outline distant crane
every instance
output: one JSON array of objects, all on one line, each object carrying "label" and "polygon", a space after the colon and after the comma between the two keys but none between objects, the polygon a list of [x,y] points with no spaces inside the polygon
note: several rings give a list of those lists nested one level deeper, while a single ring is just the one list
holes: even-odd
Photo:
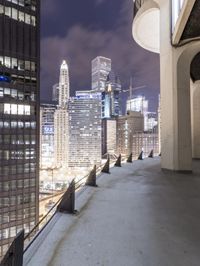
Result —
[{"label": "distant crane", "polygon": [[133,91],[144,88],[147,86],[145,85],[140,86],[136,87],[133,87],[133,80],[131,76],[130,80],[130,84],[129,89],[125,90],[122,90],[122,92],[129,92],[130,107],[130,111],[131,109],[131,101],[133,93]]}]

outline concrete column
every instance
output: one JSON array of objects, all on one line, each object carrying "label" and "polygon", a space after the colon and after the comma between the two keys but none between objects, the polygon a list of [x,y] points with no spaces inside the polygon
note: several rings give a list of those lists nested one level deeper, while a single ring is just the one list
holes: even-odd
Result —
[{"label": "concrete column", "polygon": [[175,48],[171,46],[171,11],[170,2],[172,1],[161,0],[160,7],[160,54],[161,102],[161,119],[162,123],[161,134],[162,159],[161,164],[162,168],[181,171],[191,171],[192,167],[191,131],[190,100],[190,66],[188,62],[182,58],[182,53],[185,48]]},{"label": "concrete column", "polygon": [[196,159],[200,159],[200,80],[199,80],[194,83],[191,80],[191,113],[192,131],[192,157]]}]

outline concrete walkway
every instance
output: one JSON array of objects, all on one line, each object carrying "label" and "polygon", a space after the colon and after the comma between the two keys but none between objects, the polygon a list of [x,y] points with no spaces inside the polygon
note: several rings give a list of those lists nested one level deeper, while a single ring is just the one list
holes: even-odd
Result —
[{"label": "concrete walkway", "polygon": [[110,175],[103,174],[98,180],[99,188],[88,188],[78,195],[76,208],[80,211],[77,215],[57,214],[55,218],[25,255],[24,265],[35,266],[96,266],[200,266],[200,161],[195,162],[195,173],[190,175],[170,173],[163,173],[160,169],[159,158],[125,164],[122,168],[113,168]]}]

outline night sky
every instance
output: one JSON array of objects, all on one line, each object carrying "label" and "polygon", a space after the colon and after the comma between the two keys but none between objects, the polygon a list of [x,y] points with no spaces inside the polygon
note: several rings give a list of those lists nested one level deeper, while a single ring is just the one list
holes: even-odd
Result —
[{"label": "night sky", "polygon": [[[41,102],[47,102],[51,100],[52,88],[53,84],[58,83],[59,75],[59,68],[63,59],[66,59],[69,66],[70,76],[70,86],[71,96],[77,90],[91,89],[91,60],[97,56],[101,55],[112,59],[112,67],[121,80],[123,89],[127,89],[129,85],[130,76],[133,76],[133,87],[142,86],[146,86],[144,89],[137,90],[136,94],[145,95],[150,101],[150,111],[156,111],[159,91],[159,55],[148,52],[137,45],[132,38],[133,0],[43,0],[41,8]],[[123,100],[127,94],[123,93]]]}]

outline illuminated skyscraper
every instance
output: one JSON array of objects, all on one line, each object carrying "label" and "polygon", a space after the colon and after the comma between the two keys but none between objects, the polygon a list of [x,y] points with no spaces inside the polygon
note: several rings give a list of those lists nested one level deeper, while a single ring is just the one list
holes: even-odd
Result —
[{"label": "illuminated skyscraper", "polygon": [[58,104],[59,94],[59,84],[57,83],[58,84],[54,84],[52,88],[52,101],[56,104]]},{"label": "illuminated skyscraper", "polygon": [[130,99],[127,100],[126,107],[126,111],[142,112],[140,113],[144,114],[148,112],[148,100],[146,100],[144,96],[139,96],[137,97],[136,97],[130,100]]},{"label": "illuminated skyscraper", "polygon": [[40,4],[40,0],[28,1],[23,0],[19,1],[0,1],[0,257],[4,254],[15,236],[20,230],[24,228],[26,234],[30,231],[38,221],[39,175],[39,74],[40,70],[39,59],[39,24]]},{"label": "illuminated skyscraper", "polygon": [[54,117],[56,106],[52,104],[42,104],[40,108],[40,164],[41,168],[52,167],[54,164]]},{"label": "illuminated skyscraper", "polygon": [[105,91],[102,92],[102,118],[108,118],[115,117],[121,115],[121,106],[120,97],[121,87],[121,83],[119,79],[112,70],[108,75],[107,77]]},{"label": "illuminated skyscraper", "polygon": [[92,60],[92,90],[99,91],[97,92],[101,91],[101,92],[105,90],[106,86],[107,77],[109,73],[111,70],[111,59],[105,57],[99,56]]},{"label": "illuminated skyscraper", "polygon": [[142,133],[144,129],[144,119],[143,115],[139,112],[129,111],[127,115],[118,117],[117,120],[117,153],[120,154],[128,155],[132,152],[133,140],[133,135],[138,132]]},{"label": "illuminated skyscraper", "polygon": [[116,146],[117,128],[117,123],[115,118],[110,119],[104,118],[106,119],[102,119],[102,155],[109,154],[111,155],[116,154]]},{"label": "illuminated skyscraper", "polygon": [[130,100],[130,99],[127,100],[126,107],[127,112],[131,110],[132,111],[137,112],[141,112],[144,116],[144,129],[145,131],[149,131],[153,130],[153,129],[157,124],[157,114],[153,112],[149,112],[148,109],[148,100],[146,100],[144,96],[139,96]]},{"label": "illuminated skyscraper", "polygon": [[68,163],[68,134],[69,136],[68,127],[68,118],[67,103],[69,99],[69,73],[68,66],[65,60],[64,60],[61,65],[60,69],[59,90],[58,104],[57,109],[55,112],[54,126],[55,134],[55,144],[54,148],[55,152],[55,163],[61,165],[65,167],[67,167]]},{"label": "illuminated skyscraper", "polygon": [[76,97],[71,98],[69,102],[69,168],[72,170],[80,170],[80,169],[88,171],[88,167],[89,168],[93,167],[96,163],[96,165],[101,165],[101,94],[93,91],[81,91],[76,93]]}]

